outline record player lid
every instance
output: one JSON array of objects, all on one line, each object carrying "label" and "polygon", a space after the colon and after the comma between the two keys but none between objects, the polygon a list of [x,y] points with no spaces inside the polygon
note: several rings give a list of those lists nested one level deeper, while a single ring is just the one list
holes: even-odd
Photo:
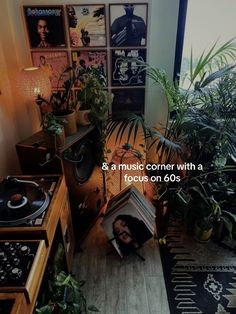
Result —
[{"label": "record player lid", "polygon": [[50,199],[48,193],[44,192],[41,188],[36,182],[32,181],[24,180],[20,180],[14,177],[8,177],[0,182],[0,226],[15,226],[30,222],[31,220],[36,218],[48,207]]}]

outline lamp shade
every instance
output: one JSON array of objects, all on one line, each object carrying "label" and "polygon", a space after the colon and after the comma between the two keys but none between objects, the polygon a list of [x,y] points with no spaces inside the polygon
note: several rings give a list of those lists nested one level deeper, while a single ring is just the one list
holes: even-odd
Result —
[{"label": "lamp shade", "polygon": [[49,78],[45,72],[41,69],[38,67],[28,67],[30,68],[25,68],[21,70],[19,77],[18,86],[19,94],[25,99],[23,100],[31,102],[35,101],[38,95],[46,99],[48,99],[51,93],[51,84]]}]

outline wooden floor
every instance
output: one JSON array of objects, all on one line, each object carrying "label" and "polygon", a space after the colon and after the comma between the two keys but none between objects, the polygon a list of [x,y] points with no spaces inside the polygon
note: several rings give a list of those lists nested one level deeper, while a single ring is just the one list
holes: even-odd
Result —
[{"label": "wooden floor", "polygon": [[78,280],[86,280],[84,291],[86,297],[89,305],[94,305],[99,308],[101,314],[169,314],[169,311],[160,258],[156,242],[152,239],[145,243],[139,252],[147,260],[141,261],[136,255],[129,255],[122,260],[116,252],[107,255],[111,248],[107,241],[106,235],[100,225],[100,217],[97,222],[90,232],[81,246],[82,252],[75,254],[73,266],[73,272]]}]

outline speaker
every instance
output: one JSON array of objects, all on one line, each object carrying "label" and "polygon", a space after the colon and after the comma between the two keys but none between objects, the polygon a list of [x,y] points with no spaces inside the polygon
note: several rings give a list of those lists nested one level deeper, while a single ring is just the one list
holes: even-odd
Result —
[{"label": "speaker", "polygon": [[92,133],[87,136],[70,147],[69,153],[65,152],[63,159],[63,170],[68,188],[72,213],[72,217],[75,235],[77,239],[81,239],[90,228],[100,211],[100,210],[104,203],[102,169],[96,163],[96,145],[97,141],[94,133]]},{"label": "speaker", "polygon": [[91,175],[94,167],[95,165],[94,146],[94,142],[91,140],[86,138],[81,140],[68,151],[64,154],[64,159],[74,164],[74,172],[76,180],[81,184],[87,181]]},{"label": "speaker", "polygon": [[66,138],[65,146],[57,152],[50,162],[45,163],[46,157],[49,151],[45,145],[44,138],[42,132],[38,132],[17,144],[16,148],[21,168],[23,174],[43,174],[60,173],[64,174],[69,194],[74,229],[77,240],[82,239],[83,237],[93,224],[100,211],[104,203],[102,170],[96,163],[96,157],[97,149],[96,144],[98,140],[97,136],[98,132],[93,126],[84,126],[78,128],[78,132],[74,135]]}]

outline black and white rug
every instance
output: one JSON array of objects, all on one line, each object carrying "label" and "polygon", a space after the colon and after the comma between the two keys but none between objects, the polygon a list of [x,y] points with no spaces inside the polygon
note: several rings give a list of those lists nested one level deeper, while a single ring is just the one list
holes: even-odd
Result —
[{"label": "black and white rug", "polygon": [[236,256],[234,252],[230,250],[211,242],[205,243],[199,243],[191,237],[189,237],[181,232],[181,229],[174,225],[168,228],[167,245],[160,245],[160,250],[162,263],[170,310],[170,314],[196,314],[200,313],[209,314],[229,314],[236,313]]}]

